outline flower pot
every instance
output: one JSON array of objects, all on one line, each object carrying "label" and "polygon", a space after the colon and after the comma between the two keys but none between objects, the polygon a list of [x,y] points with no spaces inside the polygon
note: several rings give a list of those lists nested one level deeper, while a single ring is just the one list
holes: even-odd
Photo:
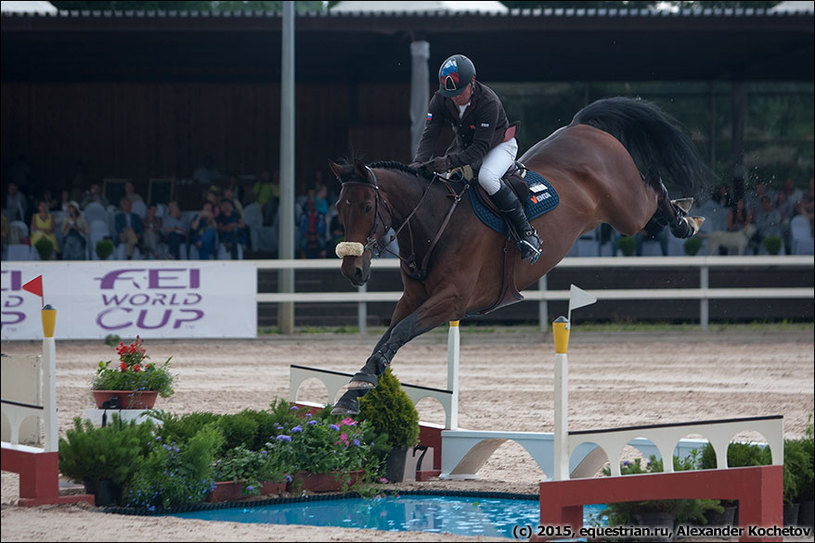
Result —
[{"label": "flower pot", "polygon": [[813,518],[815,515],[815,501],[810,500],[806,501],[802,501],[800,504],[798,522],[798,526],[803,527],[813,527]]},{"label": "flower pot", "polygon": [[710,510],[705,513],[705,516],[707,520],[707,526],[713,526],[717,527],[726,526],[735,526],[735,519],[737,507],[736,505],[723,505],[724,509],[722,513]]},{"label": "flower pot", "polygon": [[[100,409],[108,408],[113,409],[152,409],[158,396],[158,391],[138,391],[116,390],[92,390],[93,396],[97,406]],[[114,403],[111,403],[115,397],[119,407],[113,407]]]},{"label": "flower pot", "polygon": [[[254,496],[247,495],[243,493],[243,482],[224,481],[215,483],[215,488],[207,497],[207,502],[213,502],[234,501]],[[261,496],[265,495],[274,494],[280,495],[285,491],[287,482],[266,481],[261,483],[259,491]]]},{"label": "flower pot", "polygon": [[120,505],[122,496],[122,490],[121,486],[108,479],[101,480],[84,480],[83,483],[85,487],[86,493],[95,495],[95,506]]},{"label": "flower pot", "polygon": [[[289,488],[296,490],[306,490],[314,492],[334,492],[344,490],[362,479],[364,475],[364,470],[357,470],[349,472],[346,478],[339,472],[315,474],[304,472],[298,472],[293,475],[293,480],[290,484]],[[345,488],[343,488],[343,482],[345,482]]]},{"label": "flower pot", "polygon": [[797,525],[800,506],[799,502],[791,504],[785,503],[783,509],[783,522],[784,526],[792,526]]},{"label": "flower pot", "polygon": [[401,482],[405,480],[405,470],[408,451],[413,449],[401,448],[392,448],[387,459],[385,476],[391,484],[392,483]]},{"label": "flower pot", "polygon": [[652,530],[655,528],[660,529],[662,533],[671,534],[667,536],[653,535],[651,541],[673,541],[674,526],[675,520],[675,514],[664,512],[645,512],[634,515],[638,525],[643,526],[649,526]]}]

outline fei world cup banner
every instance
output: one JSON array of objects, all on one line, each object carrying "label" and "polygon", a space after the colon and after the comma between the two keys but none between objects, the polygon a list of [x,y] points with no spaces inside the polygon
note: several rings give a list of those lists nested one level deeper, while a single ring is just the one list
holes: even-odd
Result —
[{"label": "fei world cup banner", "polygon": [[[2,318],[0,329],[2,340],[21,340],[42,339],[41,309],[45,303],[57,310],[56,339],[103,339],[110,334],[130,339],[138,335],[145,339],[160,338],[254,338],[257,334],[257,272],[255,264],[233,261],[93,261],[87,262],[2,262],[1,296]],[[23,290],[22,285],[42,275],[43,298]]]}]

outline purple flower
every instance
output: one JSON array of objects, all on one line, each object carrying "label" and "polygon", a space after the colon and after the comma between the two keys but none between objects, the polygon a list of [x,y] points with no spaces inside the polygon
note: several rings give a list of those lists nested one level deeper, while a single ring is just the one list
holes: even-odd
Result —
[{"label": "purple flower", "polygon": [[276,438],[277,441],[286,442],[291,442],[291,437],[287,435],[283,434],[279,435]]},{"label": "purple flower", "polygon": [[353,445],[357,447],[361,446],[360,445],[360,441],[357,439],[353,439],[352,442]]},{"label": "purple flower", "polygon": [[333,430],[338,431],[340,430],[339,426],[335,425],[336,424],[332,424],[328,427]]},{"label": "purple flower", "polygon": [[250,486],[252,485],[248,486],[247,485],[247,490],[251,492],[252,491],[254,491],[254,486]]},{"label": "purple flower", "polygon": [[318,423],[318,421],[316,420],[310,420],[305,424],[309,425],[313,425]]},{"label": "purple flower", "polygon": [[628,467],[630,464],[630,462],[628,461],[624,461],[623,463],[624,467]]},{"label": "purple flower", "polygon": [[293,480],[294,479],[290,476],[292,475],[287,474],[286,477],[287,480],[290,484]]},{"label": "purple flower", "polygon": [[292,433],[298,433],[303,431],[303,429],[301,425],[300,425],[293,427],[291,430]]},{"label": "purple flower", "polygon": [[305,414],[305,418],[310,419],[313,417],[312,413],[309,412]]},{"label": "purple flower", "polygon": [[268,454],[269,453],[265,450],[261,450],[260,453],[260,454],[264,455],[264,456]]},{"label": "purple flower", "polygon": [[388,479],[383,477],[384,478],[380,478],[379,481],[381,483],[388,483]]},{"label": "purple flower", "polygon": [[290,411],[298,411],[299,409],[299,407],[295,405],[294,405],[290,407]]}]

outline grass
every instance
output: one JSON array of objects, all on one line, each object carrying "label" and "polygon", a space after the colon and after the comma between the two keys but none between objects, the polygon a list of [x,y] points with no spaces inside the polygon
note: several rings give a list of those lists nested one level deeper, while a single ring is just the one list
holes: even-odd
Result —
[{"label": "grass", "polygon": [[[678,324],[663,322],[580,323],[578,319],[574,325],[584,332],[599,332],[603,333],[622,332],[679,332],[686,331],[693,332],[700,331],[699,323],[684,323]],[[805,322],[777,321],[779,322],[723,323],[711,323],[708,328],[708,332],[739,331],[815,331],[815,322]],[[540,333],[539,326],[526,324],[516,325],[497,325],[462,324],[461,331],[462,335],[495,333],[506,334],[529,334]],[[354,326],[330,327],[305,326],[296,328],[295,334],[359,334],[359,328]],[[281,333],[278,327],[258,328],[258,336],[277,335]],[[387,328],[383,326],[368,326],[367,334],[373,336],[383,335]],[[447,334],[448,328],[443,325],[427,333],[430,334]]]}]

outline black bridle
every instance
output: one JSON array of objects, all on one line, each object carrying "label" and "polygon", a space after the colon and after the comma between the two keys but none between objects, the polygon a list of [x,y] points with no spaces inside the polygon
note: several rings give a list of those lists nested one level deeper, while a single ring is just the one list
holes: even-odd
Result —
[{"label": "black bridle", "polygon": [[[344,185],[349,184],[364,185],[374,190],[375,212],[374,221],[362,251],[370,250],[374,257],[379,257],[383,252],[387,252],[397,257],[407,268],[406,272],[411,278],[422,281],[427,277],[426,269],[432,252],[450,220],[464,193],[469,187],[469,183],[465,183],[460,193],[452,188],[449,181],[437,175],[433,175],[416,204],[388,242],[381,247],[376,236],[376,232],[380,219],[385,233],[391,228],[380,213],[380,195],[376,175],[369,166],[365,166],[371,176],[371,181],[339,181]],[[410,227],[410,221],[422,205],[433,184],[437,179],[444,181],[448,189],[448,196],[453,197],[453,203],[445,217],[435,237],[430,244],[421,265],[417,267],[412,229]],[[387,248],[405,227],[408,227],[411,244],[409,257],[405,258]],[[386,199],[382,198],[382,207],[385,207],[392,221],[394,215]]]}]

